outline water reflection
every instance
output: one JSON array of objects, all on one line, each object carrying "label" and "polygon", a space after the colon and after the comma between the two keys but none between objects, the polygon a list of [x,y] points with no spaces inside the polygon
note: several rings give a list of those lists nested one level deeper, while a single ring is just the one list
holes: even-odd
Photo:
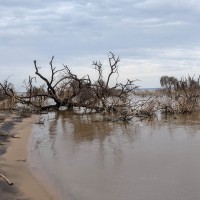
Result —
[{"label": "water reflection", "polygon": [[62,151],[66,152],[70,148],[71,153],[75,154],[77,151],[81,150],[82,146],[89,145],[93,145],[98,153],[99,159],[104,161],[107,149],[107,144],[109,144],[109,149],[113,152],[114,160],[120,160],[121,152],[122,144],[127,143],[132,144],[137,137],[136,126],[125,123],[119,122],[121,123],[104,122],[100,120],[100,116],[94,114],[88,115],[79,115],[69,112],[60,111],[49,114],[47,118],[49,122],[46,126],[48,141],[49,144],[51,144],[51,149],[55,158],[57,150],[54,145],[57,145],[57,142],[65,148],[66,145],[68,147]]},{"label": "water reflection", "polygon": [[180,116],[172,117],[161,116],[152,120],[142,120],[134,119],[134,123],[122,123],[102,122],[99,115],[92,114],[88,115],[79,115],[72,112],[59,111],[50,113],[45,116],[46,122],[44,126],[35,126],[31,149],[30,165],[50,177],[52,182],[59,190],[63,199],[92,200],[127,200],[132,199],[137,200],[141,199],[158,200],[173,200],[186,199],[195,200],[200,198],[200,175],[199,171],[200,163],[200,125],[199,121],[200,117],[198,113],[188,116]]}]

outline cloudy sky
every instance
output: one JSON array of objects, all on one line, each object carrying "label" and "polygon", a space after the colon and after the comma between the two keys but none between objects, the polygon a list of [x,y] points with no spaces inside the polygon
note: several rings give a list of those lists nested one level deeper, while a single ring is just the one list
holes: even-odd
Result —
[{"label": "cloudy sky", "polygon": [[91,64],[95,60],[101,60],[106,71],[107,67],[107,58],[110,51],[121,57],[120,68],[120,81],[124,81],[127,77],[131,79],[141,79],[138,83],[141,87],[159,87],[159,78],[163,75],[171,75],[179,77],[196,74],[196,76],[200,74],[200,5],[199,0],[100,0],[78,0],[74,1],[62,0],[0,0],[0,64],[1,74],[0,79],[2,80],[11,75],[10,80],[16,83],[17,88],[29,75],[34,75],[33,60],[37,60],[43,71],[48,75],[48,64],[52,56],[55,55],[55,65],[62,68],[62,63],[67,64],[72,70],[80,75],[89,74],[93,77],[94,71]]}]

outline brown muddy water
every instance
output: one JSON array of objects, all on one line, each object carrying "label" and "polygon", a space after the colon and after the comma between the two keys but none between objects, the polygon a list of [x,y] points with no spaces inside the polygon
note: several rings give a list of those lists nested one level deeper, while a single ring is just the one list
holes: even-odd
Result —
[{"label": "brown muddy water", "polygon": [[29,163],[30,167],[35,174],[40,174],[39,179],[46,184],[48,189],[52,188],[56,189],[56,193],[60,195],[57,199],[70,200],[196,200],[200,199],[200,114],[185,116],[166,118],[160,116],[154,120],[150,121],[138,121],[130,123],[125,123],[99,122],[97,116],[93,115],[77,115],[72,112],[58,111],[44,116],[46,120],[44,125],[34,125],[34,133],[31,141]]}]

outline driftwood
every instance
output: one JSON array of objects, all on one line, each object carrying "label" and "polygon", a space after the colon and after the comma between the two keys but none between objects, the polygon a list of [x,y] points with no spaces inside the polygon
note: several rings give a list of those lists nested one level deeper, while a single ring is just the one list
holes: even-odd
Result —
[{"label": "driftwood", "polygon": [[38,122],[34,123],[37,124],[44,124],[45,119],[42,118],[44,117],[40,117]]},{"label": "driftwood", "polygon": [[13,138],[17,138],[18,139],[22,137],[11,135],[10,137]]},{"label": "driftwood", "polygon": [[13,185],[15,183],[13,183],[7,178],[2,174],[0,174],[0,178],[1,176],[9,185]]}]

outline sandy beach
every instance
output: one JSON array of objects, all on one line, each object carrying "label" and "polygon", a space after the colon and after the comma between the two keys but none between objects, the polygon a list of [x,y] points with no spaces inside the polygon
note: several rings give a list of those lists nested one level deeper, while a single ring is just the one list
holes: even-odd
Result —
[{"label": "sandy beach", "polygon": [[23,119],[18,118],[16,117],[9,117],[9,119],[2,123],[5,130],[11,129],[9,131],[15,134],[15,138],[10,138],[3,148],[1,148],[0,163],[0,173],[6,176],[10,181],[14,183],[14,185],[9,185],[0,177],[0,199],[3,200],[53,200],[53,198],[35,178],[28,167],[27,159],[28,155],[28,146],[30,134],[32,133],[32,124],[37,121],[36,117],[32,117]]}]

